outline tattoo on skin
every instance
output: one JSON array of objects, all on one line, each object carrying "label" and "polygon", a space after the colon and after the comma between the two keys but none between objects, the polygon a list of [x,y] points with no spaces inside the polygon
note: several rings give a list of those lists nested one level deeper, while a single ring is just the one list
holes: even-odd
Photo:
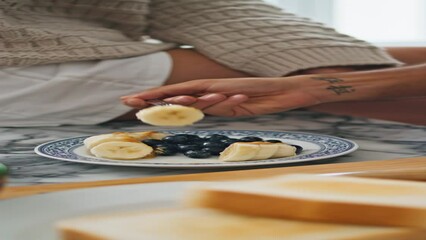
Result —
[{"label": "tattoo on skin", "polygon": [[333,85],[335,83],[340,83],[345,81],[342,79],[331,77],[314,77],[311,79],[317,80],[326,81],[330,83],[331,85],[325,89],[332,91],[336,94],[339,95],[347,93],[350,93],[355,91],[355,89],[351,86]]},{"label": "tattoo on skin", "polygon": [[333,86],[333,85],[328,87],[325,89],[332,91],[338,95],[342,95],[341,94],[354,92],[356,90],[351,86]]},{"label": "tattoo on skin", "polygon": [[343,82],[343,80],[338,78],[328,77],[314,77],[311,79],[319,80],[328,81],[326,82],[332,83]]}]

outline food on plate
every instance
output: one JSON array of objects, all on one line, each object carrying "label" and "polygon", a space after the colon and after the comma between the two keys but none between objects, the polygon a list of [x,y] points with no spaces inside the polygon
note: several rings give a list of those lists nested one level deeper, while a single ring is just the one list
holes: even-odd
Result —
[{"label": "food on plate", "polygon": [[159,132],[153,131],[145,131],[141,132],[132,132],[126,133],[133,137],[139,140],[140,141],[150,139],[156,140],[160,140],[167,136],[167,134]]},{"label": "food on plate", "polygon": [[146,139],[160,139],[165,138],[166,134],[158,132],[152,131],[147,131],[143,132],[117,132],[106,134],[97,135],[86,138],[83,142],[86,148],[90,150],[91,149],[96,146],[102,143],[114,141],[133,142],[139,142]]},{"label": "food on plate", "polygon": [[193,207],[202,207],[215,209],[254,216],[338,223],[374,225],[422,228],[426,237],[426,184],[421,182],[335,176],[325,176],[305,174],[296,174],[277,177],[268,179],[240,182],[232,184],[226,183],[218,183],[202,185],[193,189],[187,196],[187,204]]},{"label": "food on plate", "polygon": [[198,109],[191,107],[179,105],[161,105],[159,106],[154,106],[147,108],[143,109],[136,113],[136,117],[143,122],[151,125],[160,126],[184,126],[191,125],[203,119],[204,115],[202,111]]},{"label": "food on plate", "polygon": [[112,133],[110,134],[105,134],[97,135],[86,138],[83,142],[83,143],[88,150],[90,150],[100,144],[107,142],[113,141],[118,142],[116,141],[129,142],[138,142],[140,141],[126,133]]},{"label": "food on plate", "polygon": [[[194,134],[166,134],[159,132],[152,131],[148,132],[120,132],[109,134],[103,134],[90,137],[84,140],[84,144],[90,153],[98,157],[120,160],[138,159],[136,156],[142,156],[138,158],[151,158],[157,156],[172,156],[177,154],[181,154],[190,158],[204,158],[217,157],[222,161],[235,161],[258,160],[293,156],[297,153],[297,149],[302,150],[300,146],[286,144],[278,140],[271,139],[265,140],[259,137],[251,136],[246,136],[239,138],[233,138],[219,134],[213,134],[202,137]],[[120,157],[120,153],[123,153],[123,157]],[[147,150],[152,148],[151,153]]]},{"label": "food on plate", "polygon": [[145,158],[151,155],[152,157],[153,148],[143,143],[137,142],[113,141],[105,142],[98,145],[89,150],[90,152],[97,157],[101,158],[114,159],[127,160],[131,160]]},{"label": "food on plate", "polygon": [[154,148],[154,152],[158,155],[163,156],[169,156],[181,153],[182,154],[190,158],[201,158],[218,157],[219,160],[226,161],[260,160],[271,158],[276,158],[294,156],[297,152],[298,148],[301,153],[302,147],[294,145],[285,144],[279,140],[265,140],[259,137],[249,136],[238,138],[233,138],[219,134],[213,134],[202,137],[191,134],[176,134],[172,135],[169,135],[160,140],[150,140],[150,139],[142,141]]},{"label": "food on plate", "polygon": [[272,158],[287,157],[296,155],[296,148],[287,144],[282,143],[260,142],[235,142],[229,146],[223,151],[220,154],[219,160],[226,161],[237,161],[260,160]]},{"label": "food on plate", "polygon": [[426,193],[424,184],[406,181],[363,179],[348,177],[323,177],[306,174],[300,174],[255,180],[200,184],[185,192],[187,207],[176,207],[167,209],[133,210],[132,212],[106,213],[96,216],[85,216],[59,221],[56,226],[63,240],[114,240],[154,239],[159,240],[218,240],[273,240],[277,239],[312,240],[423,240],[426,233],[424,211]]},{"label": "food on plate", "polygon": [[132,160],[146,158],[151,158],[155,156],[154,149],[150,146],[142,142],[148,140],[159,141],[168,135],[153,131],[146,131],[144,132],[116,132],[114,133],[97,135],[86,138],[83,142],[88,151],[96,157],[117,160]]}]

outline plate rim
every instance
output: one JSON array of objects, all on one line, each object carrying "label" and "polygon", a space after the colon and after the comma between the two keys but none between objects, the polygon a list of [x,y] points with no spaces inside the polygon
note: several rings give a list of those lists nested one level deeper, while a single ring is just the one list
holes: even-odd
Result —
[{"label": "plate rim", "polygon": [[[48,158],[62,161],[109,166],[134,167],[161,168],[178,169],[225,168],[254,167],[259,166],[280,165],[301,162],[310,162],[334,158],[340,156],[346,155],[355,151],[360,147],[355,141],[340,137],[324,134],[313,133],[298,131],[283,131],[261,130],[234,130],[230,129],[214,130],[210,129],[206,130],[193,130],[185,129],[181,130],[175,129],[166,129],[157,131],[162,132],[195,132],[199,131],[210,132],[233,131],[240,132],[251,132],[274,133],[284,133],[297,134],[314,135],[334,139],[349,143],[353,146],[351,148],[339,153],[317,157],[309,159],[289,159],[285,161],[278,161],[270,162],[262,160],[238,162],[227,162],[224,164],[220,162],[217,164],[203,164],[205,165],[188,164],[172,165],[148,163],[133,163],[126,162],[124,165],[122,161],[112,162],[92,162],[82,159],[71,159],[54,156],[45,153],[39,150],[43,147],[56,142],[92,136],[94,135],[84,135],[53,140],[37,145],[34,149],[34,151],[37,155]],[[73,153],[77,156],[79,155]]]}]

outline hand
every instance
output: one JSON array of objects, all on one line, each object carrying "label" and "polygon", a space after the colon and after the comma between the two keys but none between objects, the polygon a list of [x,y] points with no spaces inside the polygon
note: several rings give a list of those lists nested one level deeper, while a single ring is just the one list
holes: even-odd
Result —
[{"label": "hand", "polygon": [[313,94],[321,83],[310,80],[302,75],[300,76],[281,78],[244,78],[196,80],[183,83],[159,87],[133,95],[122,97],[123,103],[134,108],[144,108],[149,105],[144,100],[155,99],[163,99],[167,102],[195,107],[202,110],[207,114],[219,116],[247,116],[274,113],[302,107],[314,105],[320,103],[317,97]]}]

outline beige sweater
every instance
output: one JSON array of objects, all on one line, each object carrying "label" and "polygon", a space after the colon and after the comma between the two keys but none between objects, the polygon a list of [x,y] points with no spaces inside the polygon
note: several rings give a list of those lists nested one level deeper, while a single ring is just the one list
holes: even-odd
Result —
[{"label": "beige sweater", "polygon": [[[1,0],[0,5],[0,66],[24,66],[74,61],[119,58],[143,55],[154,52],[175,48],[182,44],[194,46],[197,51],[231,68],[259,76],[280,76],[304,69],[332,66],[393,65],[398,63],[381,50],[365,42],[339,33],[318,23],[282,11],[259,0]],[[144,40],[148,36],[161,40],[163,43],[149,43]]]}]

